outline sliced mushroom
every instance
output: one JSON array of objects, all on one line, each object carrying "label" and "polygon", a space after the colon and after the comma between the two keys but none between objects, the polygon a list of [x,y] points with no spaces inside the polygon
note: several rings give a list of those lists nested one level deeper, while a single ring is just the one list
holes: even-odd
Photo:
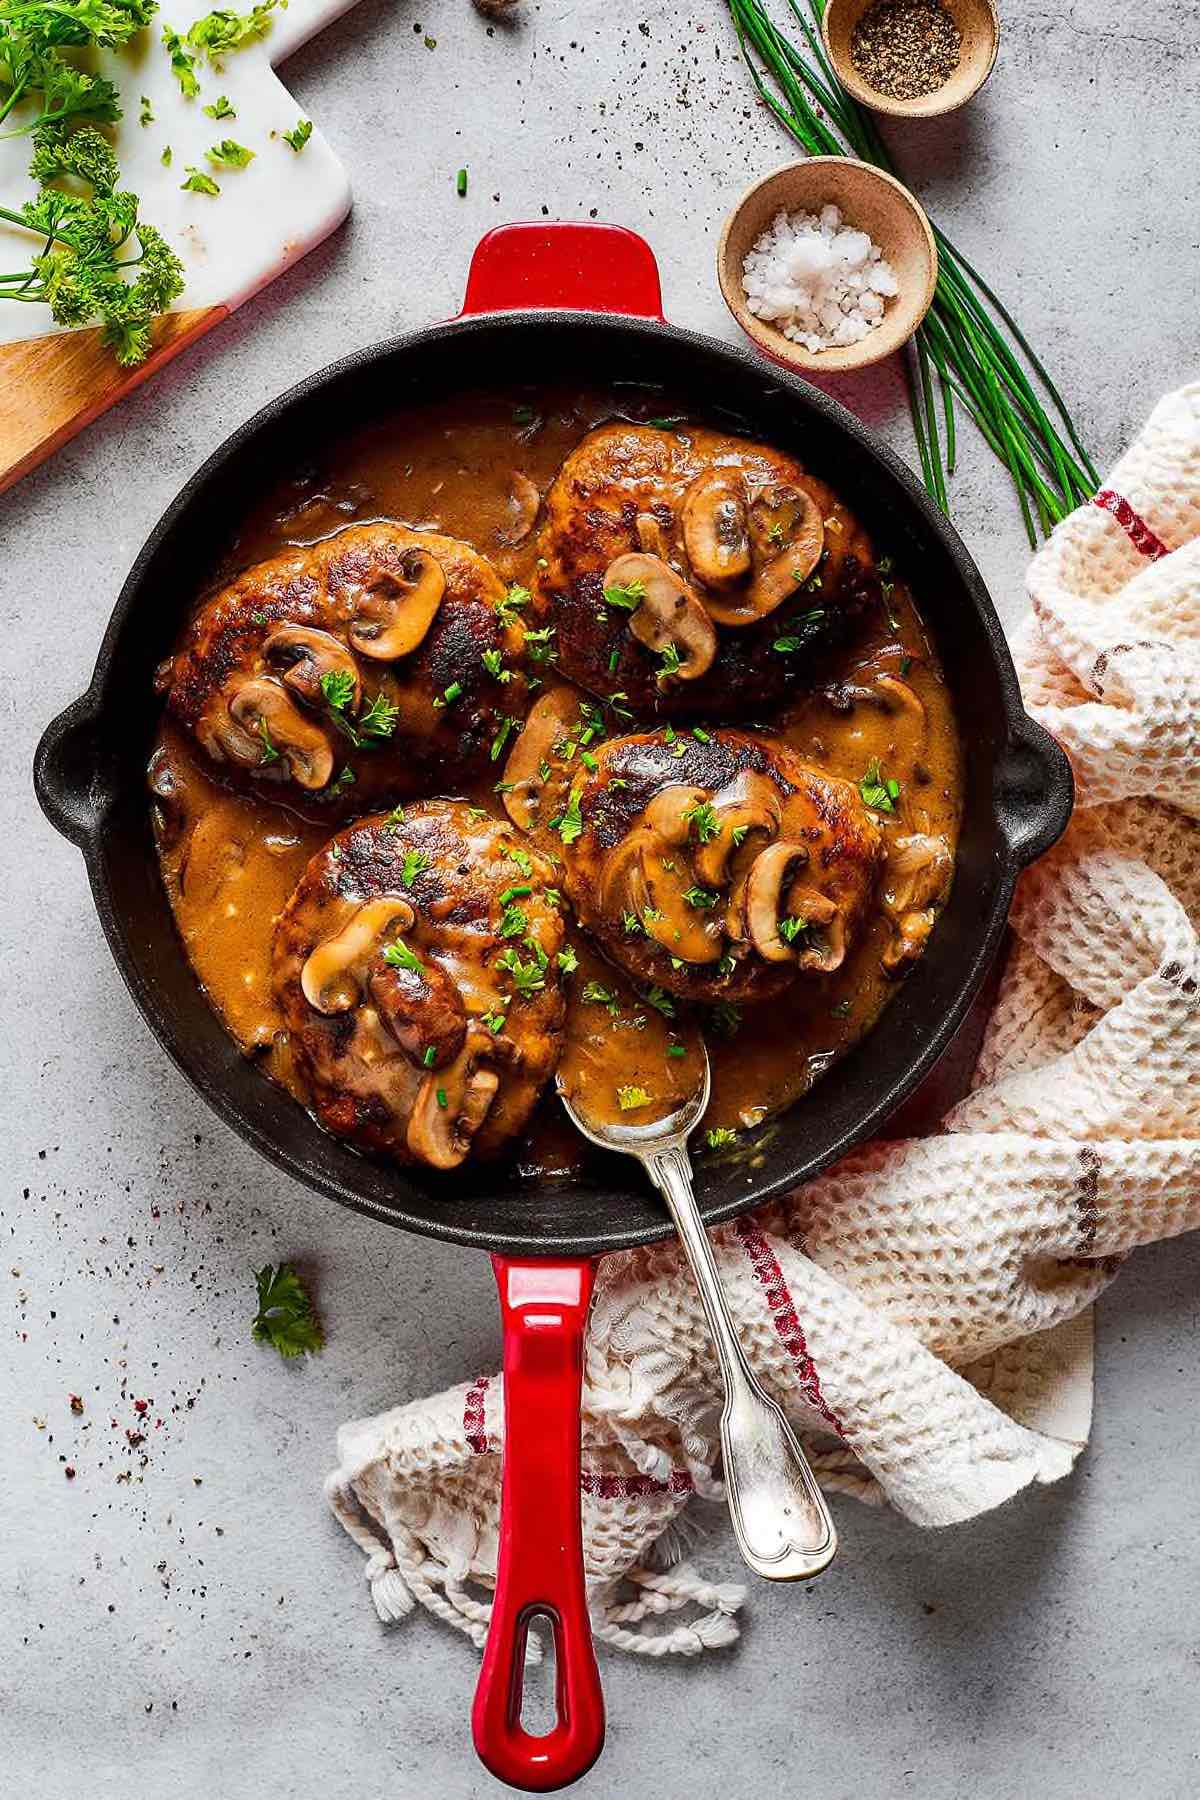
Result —
[{"label": "sliced mushroom", "polygon": [[459,1166],[469,1153],[473,1141],[488,1114],[499,1090],[499,1074],[480,1059],[491,1048],[488,1040],[472,1036],[450,1066],[429,1076],[419,1090],[405,1137],[411,1153],[434,1168],[446,1170]]},{"label": "sliced mushroom", "polygon": [[391,661],[409,653],[421,643],[431,625],[445,594],[445,575],[439,563],[425,550],[409,547],[400,557],[401,574],[381,570],[370,582],[357,603],[349,631],[350,645],[361,654],[380,661]]},{"label": "sliced mushroom", "polygon": [[604,587],[626,587],[640,582],[645,592],[630,620],[630,631],[646,647],[660,654],[673,645],[679,659],[679,667],[672,673],[680,681],[694,680],[707,672],[716,656],[717,636],[704,606],[684,581],[665,561],[655,555],[634,552],[623,555],[610,564],[604,575]]},{"label": "sliced mushroom", "polygon": [[502,534],[505,542],[514,546],[523,542],[533,530],[541,505],[541,494],[536,484],[524,472],[514,471],[511,478],[509,506],[514,518],[512,527]]},{"label": "sliced mushroom", "polygon": [[750,514],[755,553],[755,573],[748,586],[732,596],[710,596],[707,606],[714,620],[731,627],[749,626],[774,611],[813,573],[824,549],[824,522],[815,500],[805,490],[772,488],[753,501]]},{"label": "sliced mushroom", "polygon": [[685,896],[694,889],[687,864],[662,855],[663,846],[647,831],[632,832],[609,856],[602,883],[602,912],[614,924],[625,912],[636,916],[646,935],[673,956],[685,962],[705,964],[719,960],[723,949],[721,922],[715,910],[692,905]]},{"label": "sliced mushroom", "polygon": [[918,725],[924,728],[926,720],[926,712],[923,704],[909,684],[891,675],[880,675],[875,682],[875,690],[881,697],[885,710],[892,712],[899,710],[906,711]]},{"label": "sliced mushroom", "polygon": [[258,677],[243,684],[229,702],[229,716],[236,730],[218,738],[232,758],[246,767],[269,768],[278,761],[301,786],[311,791],[326,786],[333,771],[334,751],[327,735],[302,713],[278,681],[270,677]]},{"label": "sliced mushroom", "polygon": [[948,894],[953,871],[953,857],[946,839],[939,836],[915,834],[894,839],[889,847],[888,859],[881,890],[883,908],[893,926],[893,936],[882,957],[882,966],[887,973],[897,973],[917,959],[923,951],[939,909]]},{"label": "sliced mushroom", "polygon": [[545,764],[553,768],[557,746],[564,745],[570,732],[580,721],[580,705],[578,693],[560,684],[541,693],[530,711],[508,757],[503,776],[504,806],[511,820],[520,830],[530,830],[542,814],[541,802],[546,781],[541,772]]},{"label": "sliced mushroom", "polygon": [[305,998],[315,1010],[328,1016],[346,1011],[359,1002],[369,965],[385,939],[412,928],[416,915],[407,901],[393,897],[373,899],[360,905],[338,931],[311,950],[301,972],[301,987]]},{"label": "sliced mushroom", "polygon": [[466,1038],[467,1016],[461,993],[445,969],[430,959],[423,959],[421,969],[393,965],[377,953],[370,964],[366,984],[381,1020],[411,1062],[425,1068],[440,1069],[455,1059]]},{"label": "sliced mushroom", "polygon": [[669,560],[669,548],[663,527],[659,519],[653,513],[642,513],[637,516],[636,528],[639,545],[642,551],[655,556],[665,562]]},{"label": "sliced mushroom", "polygon": [[693,574],[707,587],[722,589],[738,584],[750,574],[752,566],[746,484],[740,470],[718,467],[697,475],[685,493],[681,510],[684,544]]},{"label": "sliced mushroom", "polygon": [[808,930],[791,945],[801,969],[830,973],[840,967],[845,957],[847,946],[847,932],[845,916],[834,900],[816,890],[796,881],[786,896],[786,916],[804,920]]},{"label": "sliced mushroom", "polygon": [[352,684],[348,709],[356,709],[360,698],[361,682],[357,664],[345,644],[328,632],[301,626],[285,626],[271,633],[262,646],[265,659],[281,670],[283,683],[311,705],[321,706],[325,699],[321,686],[322,677],[333,674],[348,676]]},{"label": "sliced mushroom", "polygon": [[779,920],[788,915],[784,910],[785,891],[795,871],[806,866],[809,859],[808,847],[787,839],[773,842],[755,858],[746,878],[741,912],[742,936],[749,938],[759,955],[769,962],[783,962],[795,959],[796,952],[779,934]]},{"label": "sliced mushroom", "polygon": [[685,845],[691,837],[692,825],[691,815],[695,809],[710,800],[710,790],[695,785],[671,784],[655,793],[645,807],[642,815],[646,825],[665,844],[672,847]]},{"label": "sliced mushroom", "polygon": [[705,885],[721,888],[737,883],[753,860],[777,832],[782,812],[782,801],[778,790],[769,778],[751,770],[742,777],[743,792],[738,798],[716,803],[714,810],[720,830],[696,850],[693,861],[697,876]]}]

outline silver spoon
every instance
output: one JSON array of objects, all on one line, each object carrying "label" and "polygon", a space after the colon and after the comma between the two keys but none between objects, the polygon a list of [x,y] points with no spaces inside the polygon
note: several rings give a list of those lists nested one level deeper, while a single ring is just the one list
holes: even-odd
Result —
[{"label": "silver spoon", "polygon": [[720,1429],[727,1497],[733,1526],[744,1561],[760,1576],[775,1580],[795,1580],[815,1576],[829,1564],[837,1549],[836,1529],[803,1450],[778,1404],[766,1394],[750,1369],[737,1336],[693,1190],[687,1139],[706,1109],[711,1088],[708,1056],[702,1045],[703,1077],[699,1090],[665,1119],[644,1125],[588,1121],[558,1081],[558,1092],[576,1129],[599,1147],[638,1157],[667,1202],[698,1287],[716,1351],[725,1393]]}]

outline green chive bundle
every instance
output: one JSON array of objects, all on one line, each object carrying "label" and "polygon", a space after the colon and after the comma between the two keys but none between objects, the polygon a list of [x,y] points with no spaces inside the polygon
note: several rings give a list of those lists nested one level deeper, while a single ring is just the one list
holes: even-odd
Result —
[{"label": "green chive bundle", "polygon": [[[914,339],[908,369],[910,405],[924,483],[940,507],[948,511],[946,477],[954,472],[957,450],[955,404],[960,406],[1013,477],[1030,545],[1036,545],[1038,525],[1044,534],[1095,492],[1100,480],[1062,399],[1038,356],[1001,300],[935,224],[939,271],[933,302]],[[799,49],[774,25],[759,0],[727,0],[746,63],[762,100],[809,155],[853,155],[893,174],[897,172],[871,115],[841,88],[826,55],[820,29],[826,0],[807,0],[812,19],[806,18],[797,0],[786,0],[806,46]],[[1066,439],[1038,397],[1037,384],[1044,392]]]}]

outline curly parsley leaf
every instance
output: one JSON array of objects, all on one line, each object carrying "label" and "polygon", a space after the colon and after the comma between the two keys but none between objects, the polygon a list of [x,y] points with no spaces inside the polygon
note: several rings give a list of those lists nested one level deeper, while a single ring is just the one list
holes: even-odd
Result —
[{"label": "curly parsley leaf", "polygon": [[311,138],[313,128],[312,121],[300,119],[295,128],[282,134],[284,140],[290,147],[294,153],[299,154]]}]

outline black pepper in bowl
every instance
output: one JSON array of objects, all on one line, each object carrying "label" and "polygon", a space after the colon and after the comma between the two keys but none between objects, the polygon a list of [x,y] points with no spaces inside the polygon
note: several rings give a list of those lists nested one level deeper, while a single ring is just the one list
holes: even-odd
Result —
[{"label": "black pepper in bowl", "polygon": [[871,87],[886,97],[909,101],[939,90],[959,64],[962,38],[954,20],[939,0],[878,0],[861,16],[850,38],[850,55],[854,68]]}]

